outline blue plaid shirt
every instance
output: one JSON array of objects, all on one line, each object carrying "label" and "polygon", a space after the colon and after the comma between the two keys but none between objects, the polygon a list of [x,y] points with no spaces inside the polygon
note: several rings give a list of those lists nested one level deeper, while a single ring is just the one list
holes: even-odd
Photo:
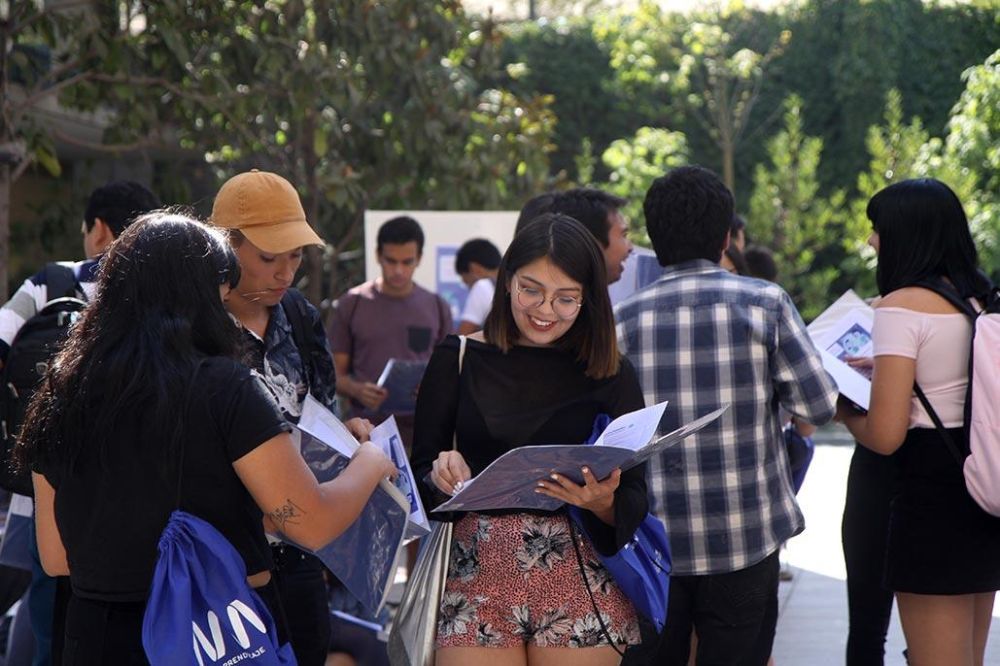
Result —
[{"label": "blue plaid shirt", "polygon": [[833,418],[838,389],[822,366],[820,357],[788,295],[777,284],[733,275],[711,262],[699,260],[670,266],[661,278],[616,307],[619,346],[636,368],[647,404],[670,400],[662,425],[667,432],[727,403],[732,405],[719,421],[648,461],[650,509],[665,522],[670,538],[675,575],[701,575],[738,571],[761,561],[804,528],[804,520],[795,499],[781,429],[779,406],[810,423],[820,424]]}]

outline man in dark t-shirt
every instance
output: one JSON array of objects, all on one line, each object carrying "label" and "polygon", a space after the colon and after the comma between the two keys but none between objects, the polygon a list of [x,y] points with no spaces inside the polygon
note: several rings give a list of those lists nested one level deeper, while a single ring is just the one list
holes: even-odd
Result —
[{"label": "man in dark t-shirt", "polygon": [[412,412],[387,412],[383,407],[390,394],[376,383],[390,358],[403,361],[426,361],[435,347],[452,329],[451,309],[442,298],[422,288],[413,281],[413,275],[421,259],[424,242],[423,231],[414,219],[403,216],[389,220],[380,227],[377,238],[377,256],[382,276],[351,289],[336,302],[328,331],[338,379],[337,392],[350,400],[350,415],[366,417],[376,424],[391,415],[395,415],[404,443],[409,446],[412,439]]}]

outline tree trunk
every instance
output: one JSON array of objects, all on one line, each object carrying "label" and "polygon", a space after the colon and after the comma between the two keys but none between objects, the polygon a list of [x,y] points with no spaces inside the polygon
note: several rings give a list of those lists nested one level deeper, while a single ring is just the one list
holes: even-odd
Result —
[{"label": "tree trunk", "polygon": [[734,168],[735,150],[734,145],[728,141],[723,141],[720,147],[722,151],[723,171],[723,181],[735,198],[735,172]]}]

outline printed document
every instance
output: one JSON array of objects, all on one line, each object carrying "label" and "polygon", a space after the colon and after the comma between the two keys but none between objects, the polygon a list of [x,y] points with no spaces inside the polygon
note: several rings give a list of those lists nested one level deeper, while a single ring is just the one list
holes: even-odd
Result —
[{"label": "printed document", "polygon": [[836,301],[814,321],[807,328],[814,343],[820,351],[824,367],[837,384],[839,392],[867,412],[869,406],[871,387],[871,373],[869,369],[852,367],[845,362],[848,357],[873,357],[871,333],[874,315],[873,309],[857,296],[854,292],[849,290]]},{"label": "printed document", "polygon": [[654,436],[667,404],[662,403],[620,416],[609,424],[599,439],[592,445],[537,445],[520,447],[503,454],[478,475],[466,482],[458,493],[433,511],[477,511],[491,509],[526,509],[555,510],[564,505],[562,501],[535,492],[537,482],[555,472],[563,475],[577,483],[583,483],[581,467],[588,466],[596,478],[603,479],[616,468],[627,470],[712,423],[728,409],[727,405],[654,440]]},{"label": "printed document", "polygon": [[370,435],[371,441],[380,447],[384,454],[390,458],[398,469],[399,473],[394,483],[401,493],[406,497],[410,507],[409,517],[404,538],[407,542],[430,533],[430,526],[419,495],[417,483],[409,463],[394,416],[390,417],[373,429]]},{"label": "printed document", "polygon": [[427,366],[427,360],[405,361],[392,358],[387,363],[377,382],[378,386],[385,388],[388,392],[388,396],[380,408],[383,413],[413,413],[415,409],[417,391]]},{"label": "printed document", "polygon": [[[385,602],[394,580],[396,556],[403,543],[411,508],[410,502],[391,480],[383,479],[372,495],[358,519],[339,537],[314,553],[361,603],[374,615],[378,614]],[[349,463],[359,444],[344,426],[322,405],[309,396],[304,403],[302,416],[297,428],[302,456],[318,481],[322,483],[335,478]]]}]

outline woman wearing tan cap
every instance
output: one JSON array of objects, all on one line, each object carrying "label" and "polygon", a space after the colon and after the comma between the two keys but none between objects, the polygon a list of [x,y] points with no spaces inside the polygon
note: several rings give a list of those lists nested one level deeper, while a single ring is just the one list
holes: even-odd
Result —
[{"label": "woman wearing tan cap", "polygon": [[[282,414],[293,424],[299,419],[307,393],[332,410],[335,403],[335,373],[324,331],[318,312],[292,285],[306,246],[324,244],[308,223],[297,192],[287,180],[273,173],[254,170],[233,177],[223,185],[215,199],[211,222],[228,231],[230,242],[241,264],[241,278],[225,304],[243,327],[247,351],[246,363],[264,380]],[[275,578],[288,622],[291,641],[300,666],[324,664],[331,634],[323,564],[318,558],[287,543],[272,538],[272,552],[275,562]],[[359,440],[367,439],[372,425],[363,419],[352,419],[345,424]]]}]

